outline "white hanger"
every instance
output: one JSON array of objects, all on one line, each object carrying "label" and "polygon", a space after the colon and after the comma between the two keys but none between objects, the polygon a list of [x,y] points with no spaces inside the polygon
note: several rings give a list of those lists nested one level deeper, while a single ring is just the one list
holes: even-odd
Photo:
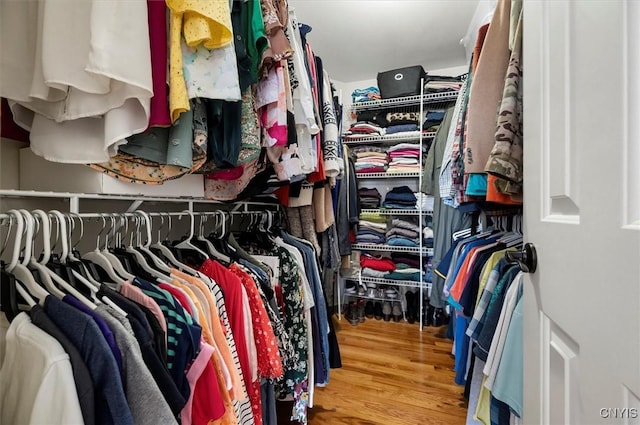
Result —
[{"label": "white hanger", "polygon": [[[80,262],[80,266],[85,269],[87,277],[86,278],[75,270],[71,270],[76,280],[88,287],[94,299],[100,301],[109,306],[125,317],[128,314],[106,296],[98,297],[97,293],[99,290],[101,284],[95,280],[87,270],[85,265]],[[78,217],[81,231],[81,235],[76,244],[81,240],[84,234],[84,224],[81,217],[75,213],[70,213],[69,217],[73,227],[74,220],[73,222],[74,215]],[[71,232],[69,232],[70,250],[69,258],[79,261],[80,260],[73,257],[73,251],[76,246],[71,244],[72,238]]]},{"label": "white hanger", "polygon": [[105,234],[105,242],[103,248],[100,252],[111,264],[116,273],[124,279],[131,280],[135,278],[135,276],[127,271],[124,267],[120,259],[116,255],[109,251],[109,235],[112,234],[112,238],[114,242],[114,246],[119,246],[121,240],[117,238],[116,218],[120,218],[121,223],[125,223],[125,234],[128,229],[128,223],[125,217],[121,215],[111,214],[113,215],[101,214],[102,217],[108,216],[111,221],[111,228]]},{"label": "white hanger", "polygon": [[155,254],[149,249],[152,239],[152,221],[148,213],[141,210],[136,210],[135,213],[141,215],[144,219],[144,226],[146,230],[146,237],[145,241],[139,244],[138,248],[147,254],[152,260],[157,269],[165,273],[170,273],[170,268]]},{"label": "white hanger", "polygon": [[117,274],[112,265],[109,259],[108,259],[100,252],[99,247],[100,237],[101,233],[105,230],[106,226],[106,221],[104,217],[102,217],[103,223],[103,228],[99,233],[96,238],[96,249],[87,253],[82,257],[94,263],[102,268],[113,281],[118,284],[122,284],[126,281]]},{"label": "white hanger", "polygon": [[[197,240],[203,241],[206,245],[208,249],[210,256],[214,257],[222,261],[230,264],[232,262],[230,258],[217,250],[213,244],[209,240],[204,237],[204,224],[208,219],[209,215],[205,213],[201,213],[200,218],[199,232],[198,233]],[[223,235],[225,231],[225,218],[223,213],[222,215],[221,223],[222,231]],[[217,218],[219,211],[218,211],[214,211],[213,213]]]},{"label": "white hanger", "polygon": [[[89,288],[94,298],[96,298],[96,293],[99,289],[101,284],[95,280],[89,272],[86,265],[78,258],[75,257],[74,252],[77,245],[82,239],[84,235],[84,224],[82,218],[76,213],[70,213],[65,217],[69,217],[69,252],[68,259],[78,263],[80,267],[84,270],[87,277],[86,278],[75,270],[72,271],[75,277]],[[74,218],[78,217],[80,229],[80,236],[74,245],[72,239],[75,223]]]},{"label": "white hanger", "polygon": [[[40,265],[43,268],[38,267],[42,275],[48,275],[52,281],[47,281],[45,276],[42,281],[55,296],[59,297],[60,293],[64,296],[65,294],[58,290],[58,294],[54,292],[53,288],[57,289],[54,284],[54,282],[89,308],[95,310],[97,306],[90,300],[71,285],[47,267]],[[63,254],[62,258],[66,261],[68,253],[68,240],[66,222],[63,214],[56,210],[50,211],[58,218],[59,233],[61,236],[63,244]],[[43,228],[43,235],[45,239],[50,238],[50,234],[45,233]],[[21,210],[28,213],[26,210]]]},{"label": "white hanger", "polygon": [[171,280],[168,276],[164,275],[157,270],[151,267],[148,263],[146,259],[139,251],[134,248],[133,240],[135,235],[136,239],[136,246],[141,245],[141,236],[140,234],[141,222],[143,218],[139,215],[135,215],[132,217],[136,226],[134,230],[130,235],[129,245],[126,246],[125,250],[133,255],[140,266],[148,273],[156,278],[164,281]]},{"label": "white hanger", "polygon": [[[163,244],[161,242],[160,233],[158,240],[155,244],[150,245],[150,247],[158,249],[169,261],[172,264],[178,269],[186,273],[188,273],[194,276],[198,276],[198,272],[194,269],[176,259],[172,251]],[[167,238],[171,231],[171,217],[167,212],[168,221],[168,225],[169,231],[165,239]]]},{"label": "white hanger", "polygon": [[[25,226],[23,215],[18,211],[13,209],[8,211],[8,214],[16,219],[16,231],[12,255],[11,259],[7,267],[7,271],[13,274],[16,279],[21,282],[32,295],[39,299],[39,302],[42,306],[46,297],[50,295],[47,291],[38,284],[29,270],[24,265],[19,262],[19,257],[21,249],[23,233]],[[10,222],[10,227],[8,231],[9,233],[11,230],[11,220]]]},{"label": "white hanger", "polygon": [[27,303],[28,307],[33,307],[37,304],[36,303],[29,293],[22,285],[20,282],[16,281],[15,283],[17,292],[18,292]]},{"label": "white hanger", "polygon": [[[65,293],[56,287],[49,273],[50,271],[44,264],[44,262],[40,263],[36,261],[32,252],[32,244],[37,232],[33,230],[36,223],[34,216],[24,209],[19,210],[23,215],[27,230],[25,237],[31,241],[27,243],[29,254],[27,255],[25,251],[25,259],[29,258],[27,263],[32,270],[37,270],[42,283],[50,293],[61,300],[65,295]],[[42,230],[45,250],[47,250],[49,244],[46,242],[50,237],[50,227],[49,216],[42,224]]]},{"label": "white hanger", "polygon": [[191,241],[194,235],[195,221],[194,215],[191,211],[187,210],[183,210],[179,216],[179,219],[181,219],[183,214],[189,215],[190,219],[189,235],[186,239],[175,246],[176,248],[181,249],[190,249],[200,253],[206,258],[209,258],[209,255],[200,249],[193,245]]}]

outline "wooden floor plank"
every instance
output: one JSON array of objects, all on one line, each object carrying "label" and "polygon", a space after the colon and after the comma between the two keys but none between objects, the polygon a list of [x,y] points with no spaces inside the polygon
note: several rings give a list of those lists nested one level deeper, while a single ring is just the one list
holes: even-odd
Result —
[{"label": "wooden floor plank", "polygon": [[370,319],[353,327],[345,320],[338,321],[334,317],[343,365],[342,369],[331,369],[328,387],[315,389],[314,406],[309,415],[309,425],[455,425],[464,424],[466,419],[466,403],[463,396],[464,387],[455,384],[454,360],[451,354],[452,342],[441,335],[444,328],[427,327],[420,334],[417,324],[399,323]]}]

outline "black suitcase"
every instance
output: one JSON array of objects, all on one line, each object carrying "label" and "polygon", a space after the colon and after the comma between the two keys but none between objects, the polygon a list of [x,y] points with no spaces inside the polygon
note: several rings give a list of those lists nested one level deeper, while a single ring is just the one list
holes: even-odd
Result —
[{"label": "black suitcase", "polygon": [[421,85],[421,79],[425,78],[427,74],[422,66],[418,65],[377,73],[377,83],[382,98],[384,99],[416,95],[420,95]]}]

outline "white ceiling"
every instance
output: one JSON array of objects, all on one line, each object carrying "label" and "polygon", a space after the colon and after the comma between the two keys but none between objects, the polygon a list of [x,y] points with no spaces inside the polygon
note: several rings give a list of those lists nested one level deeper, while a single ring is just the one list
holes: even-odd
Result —
[{"label": "white ceiling", "polygon": [[479,0],[289,0],[289,5],[294,8],[299,22],[309,24],[314,29],[307,37],[316,55],[320,56],[332,79],[344,82],[351,82],[375,78],[377,72],[408,66],[422,64],[426,71],[465,65],[465,48],[459,42],[465,36]]}]

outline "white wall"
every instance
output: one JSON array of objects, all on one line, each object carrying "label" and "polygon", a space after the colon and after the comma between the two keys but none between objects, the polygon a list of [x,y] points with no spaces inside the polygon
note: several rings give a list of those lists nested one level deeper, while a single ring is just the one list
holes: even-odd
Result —
[{"label": "white wall", "polygon": [[27,144],[4,138],[0,138],[0,189],[19,189],[19,149],[27,146]]}]

